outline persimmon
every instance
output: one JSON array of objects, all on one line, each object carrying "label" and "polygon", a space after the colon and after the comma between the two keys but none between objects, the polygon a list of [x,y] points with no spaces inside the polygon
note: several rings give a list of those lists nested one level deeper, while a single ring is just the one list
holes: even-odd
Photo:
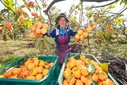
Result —
[{"label": "persimmon", "polygon": [[50,62],[49,66],[51,67],[55,64],[53,62]]},{"label": "persimmon", "polygon": [[43,76],[46,76],[48,72],[48,69],[43,69]]},{"label": "persimmon", "polygon": [[48,28],[48,24],[42,24],[42,27],[47,29]]},{"label": "persimmon", "polygon": [[38,70],[38,73],[42,73],[43,71],[43,69],[40,65],[39,67],[36,67],[34,68]]},{"label": "persimmon", "polygon": [[49,69],[50,67],[48,64],[44,66],[44,68]]},{"label": "persimmon", "polygon": [[34,2],[32,1],[30,1],[29,4],[30,7],[34,7]]},{"label": "persimmon", "polygon": [[87,79],[85,83],[85,85],[91,85],[93,81],[92,79]]},{"label": "persimmon", "polygon": [[45,62],[43,60],[39,60],[39,66],[43,67],[44,65],[45,67]]},{"label": "persimmon", "polygon": [[78,67],[74,67],[73,69],[72,67],[72,74],[73,74],[75,78],[80,78],[81,77],[81,73],[79,68]]},{"label": "persimmon", "polygon": [[30,70],[30,75],[34,76],[38,73],[38,69],[36,68],[34,68]]},{"label": "persimmon", "polygon": [[89,33],[87,32],[83,32],[83,35],[85,38],[88,37]]},{"label": "persimmon", "polygon": [[85,58],[85,64],[90,64],[90,59],[89,58]]},{"label": "persimmon", "polygon": [[43,75],[41,74],[37,74],[35,77],[36,80],[41,80],[43,77]]},{"label": "persimmon", "polygon": [[67,79],[71,74],[71,70],[67,69],[64,71],[64,72],[63,76],[65,76],[63,77]]},{"label": "persimmon", "polygon": [[24,18],[22,17],[20,17],[19,20],[21,23],[24,22]]},{"label": "persimmon", "polygon": [[48,29],[47,31],[47,28],[43,28],[42,27],[41,32],[43,35],[47,33]]},{"label": "persimmon", "polygon": [[39,65],[39,60],[34,60],[33,63],[36,67],[37,66]]},{"label": "persimmon", "polygon": [[28,2],[24,2],[25,5],[28,5]]},{"label": "persimmon", "polygon": [[37,35],[42,34],[41,29],[39,28],[37,28],[36,27],[35,32]]},{"label": "persimmon", "polygon": [[99,73],[100,69],[101,70],[103,69],[99,67],[101,66],[95,65],[96,68],[95,73]]},{"label": "persimmon", "polygon": [[80,58],[80,60],[84,62],[85,60],[85,56],[81,55]]},{"label": "persimmon", "polygon": [[83,85],[83,82],[82,81],[78,79],[78,81],[77,79],[75,85]]},{"label": "persimmon", "polygon": [[76,60],[75,63],[76,66],[79,67],[84,64],[83,63],[81,60]]},{"label": "persimmon", "polygon": [[28,10],[30,10],[30,6],[29,5],[25,5]]},{"label": "persimmon", "polygon": [[30,71],[28,70],[23,70],[20,75],[23,79],[27,78],[30,74]]},{"label": "persimmon", "polygon": [[35,26],[31,26],[30,29],[33,31],[35,31],[36,27],[35,29]]},{"label": "persimmon", "polygon": [[27,59],[26,63],[27,61],[33,63],[34,59],[32,58],[28,58],[28,61]]},{"label": "persimmon", "polygon": [[12,76],[12,70],[8,70],[10,71],[6,71],[3,75],[4,78],[8,78]]},{"label": "persimmon", "polygon": [[19,75],[21,72],[21,68],[14,68],[12,72],[14,75]]},{"label": "persimmon", "polygon": [[92,30],[91,26],[88,26],[86,29],[86,30],[89,34]]},{"label": "persimmon", "polygon": [[98,65],[99,67],[99,63],[94,60],[92,60],[89,62],[95,65]]},{"label": "persimmon", "polygon": [[76,40],[79,40],[80,39],[80,35],[78,34],[76,34],[75,37]]},{"label": "persimmon", "polygon": [[81,80],[85,85],[85,83],[88,79],[85,77],[81,75]]},{"label": "persimmon", "polygon": [[30,70],[34,68],[35,66],[35,64],[31,63],[29,63],[26,67]]},{"label": "persimmon", "polygon": [[29,38],[34,39],[37,37],[37,36],[35,32],[32,32],[29,34]]},{"label": "persimmon", "polygon": [[35,77],[30,75],[29,77],[28,75],[26,79],[33,80],[35,80]]},{"label": "persimmon", "polygon": [[69,63],[69,67],[71,70],[74,66],[75,68],[75,62],[71,61]]},{"label": "persimmon", "polygon": [[108,75],[104,72],[105,71],[99,70],[99,73],[97,75],[99,80],[103,81],[107,79],[108,79]]},{"label": "persimmon", "polygon": [[83,29],[82,31],[81,29],[77,31],[77,34],[81,35],[83,33]]},{"label": "persimmon", "polygon": [[63,81],[63,85],[69,85],[68,81],[65,79]]},{"label": "persimmon", "polygon": [[115,85],[113,81],[111,79],[107,79],[101,83],[104,85]]},{"label": "persimmon", "polygon": [[114,26],[110,23],[109,22],[106,26],[106,28],[112,29],[113,27]]},{"label": "persimmon", "polygon": [[71,75],[67,77],[67,81],[70,82],[68,83],[74,85],[76,80],[76,78],[72,75]]},{"label": "persimmon", "polygon": [[92,79],[97,82],[98,81],[98,77],[97,74],[94,73],[92,76]]},{"label": "persimmon", "polygon": [[11,23],[7,23],[6,25],[5,23],[5,27],[9,30],[12,30],[12,24]]},{"label": "persimmon", "polygon": [[96,28],[97,24],[98,23],[94,22],[91,24],[91,28],[93,29]]},{"label": "persimmon", "polygon": [[13,75],[10,77],[8,78],[18,79],[18,75]]},{"label": "persimmon", "polygon": [[85,76],[89,75],[89,73],[86,67],[85,66],[81,68],[81,73],[84,77]]},{"label": "persimmon", "polygon": [[80,40],[84,40],[84,36],[82,35],[80,35]]},{"label": "persimmon", "polygon": [[3,28],[1,26],[0,28],[0,32],[2,32]]},{"label": "persimmon", "polygon": [[22,65],[21,67],[20,65],[20,68],[23,72],[23,70],[27,70],[27,67],[26,67]]}]

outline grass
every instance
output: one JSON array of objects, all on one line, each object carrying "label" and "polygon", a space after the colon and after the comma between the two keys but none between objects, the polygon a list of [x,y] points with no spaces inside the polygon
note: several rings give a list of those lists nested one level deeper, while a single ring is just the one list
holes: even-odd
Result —
[{"label": "grass", "polygon": [[8,62],[9,63],[7,63],[5,64],[9,64],[10,63],[8,61],[10,61],[11,64],[11,61],[13,61],[13,59],[19,59],[16,57],[24,57],[30,55],[34,55],[39,53],[39,50],[35,48],[29,48],[28,49],[27,44],[33,41],[25,41],[11,40],[6,41],[0,40],[0,48],[1,46],[0,53],[0,64],[3,64],[4,62]]},{"label": "grass", "polygon": [[[55,48],[51,48],[50,53],[51,54],[47,54],[46,50],[44,50],[43,54],[39,52],[39,50],[35,48],[28,48],[28,44],[31,43],[35,42],[33,41],[32,41],[25,39],[27,40],[10,40],[6,41],[0,40],[0,64],[1,64],[5,63],[3,64],[5,65],[10,63],[13,62],[13,58],[14,60],[18,59],[17,57],[33,56],[44,55],[54,55],[55,53]],[[83,53],[87,54],[91,54],[96,55],[103,52],[111,54],[111,55],[123,57],[127,59],[127,45],[125,44],[116,43],[110,44],[109,45],[104,47],[105,46],[99,46],[94,43],[92,42],[94,41],[90,41],[90,47],[89,47],[86,41],[84,44],[86,46],[83,51]],[[77,49],[80,50],[82,49]],[[8,62],[6,63],[3,62]]]}]

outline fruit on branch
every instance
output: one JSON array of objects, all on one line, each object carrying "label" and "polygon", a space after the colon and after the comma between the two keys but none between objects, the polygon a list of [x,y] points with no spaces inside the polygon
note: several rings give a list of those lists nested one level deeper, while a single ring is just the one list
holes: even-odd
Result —
[{"label": "fruit on branch", "polygon": [[9,30],[13,30],[11,29],[13,28],[11,23],[7,23],[6,25],[5,23],[5,27]]},{"label": "fruit on branch", "polygon": [[1,26],[0,29],[0,34],[2,32],[3,28]]},{"label": "fruit on branch", "polygon": [[32,32],[29,34],[29,38],[34,39],[37,37],[37,36],[35,32]]}]

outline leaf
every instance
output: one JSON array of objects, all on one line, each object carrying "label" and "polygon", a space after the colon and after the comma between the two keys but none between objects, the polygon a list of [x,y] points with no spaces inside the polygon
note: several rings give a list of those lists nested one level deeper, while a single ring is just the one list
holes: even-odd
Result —
[{"label": "leaf", "polygon": [[44,45],[44,41],[41,41],[39,46],[39,50],[42,54],[43,53]]},{"label": "leaf", "polygon": [[107,74],[108,72],[108,63],[100,63],[100,66],[104,72],[105,71]]},{"label": "leaf", "polygon": [[86,66],[88,71],[91,75],[95,72],[96,68],[93,64],[89,64]]},{"label": "leaf", "polygon": [[15,15],[14,19],[17,23],[19,16],[19,15]]},{"label": "leaf", "polygon": [[10,10],[8,9],[3,9],[2,11],[1,9],[1,14],[5,13],[3,12],[8,12]]},{"label": "leaf", "polygon": [[111,8],[115,8],[115,6],[116,5],[112,4],[108,7]]},{"label": "leaf", "polygon": [[10,9],[14,12],[15,12],[14,5],[14,4],[13,0],[3,0],[5,6]]},{"label": "leaf", "polygon": [[20,8],[25,8],[25,5],[21,5]]},{"label": "leaf", "polygon": [[37,38],[35,42],[35,48],[38,48],[42,40],[41,38]]},{"label": "leaf", "polygon": [[22,0],[24,2],[27,0]]},{"label": "leaf", "polygon": [[8,41],[7,40],[6,34],[3,34],[2,36],[4,41]]},{"label": "leaf", "polygon": [[46,48],[47,52],[50,52],[50,48],[48,43],[46,43],[45,39],[44,41],[44,45]]}]

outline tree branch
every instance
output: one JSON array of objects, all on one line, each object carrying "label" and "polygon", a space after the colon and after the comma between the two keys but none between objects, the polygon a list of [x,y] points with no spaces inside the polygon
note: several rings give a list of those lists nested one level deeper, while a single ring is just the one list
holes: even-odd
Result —
[{"label": "tree branch", "polygon": [[[37,1],[38,0],[35,0],[35,1],[39,7],[40,7]],[[41,16],[42,16],[41,11],[39,9],[40,15]]]},{"label": "tree branch", "polygon": [[70,18],[70,16],[74,11],[74,10],[78,8],[78,6],[83,2],[81,2],[70,12],[69,16]]},{"label": "tree branch", "polygon": [[110,20],[114,20],[116,18],[126,10],[127,10],[127,6],[126,8],[124,8],[121,12],[117,14],[118,15],[113,18]]},{"label": "tree branch", "polygon": [[110,0],[82,0],[80,1],[92,2],[101,2],[108,1],[112,1]]},{"label": "tree branch", "polygon": [[65,1],[63,0],[53,0],[47,8],[47,9],[42,12],[45,12],[47,14],[51,7],[56,3],[60,1]]},{"label": "tree branch", "polygon": [[92,9],[90,8],[95,8],[104,7],[110,5],[118,1],[116,0],[112,2],[104,5],[98,6],[93,6],[89,8]]}]

